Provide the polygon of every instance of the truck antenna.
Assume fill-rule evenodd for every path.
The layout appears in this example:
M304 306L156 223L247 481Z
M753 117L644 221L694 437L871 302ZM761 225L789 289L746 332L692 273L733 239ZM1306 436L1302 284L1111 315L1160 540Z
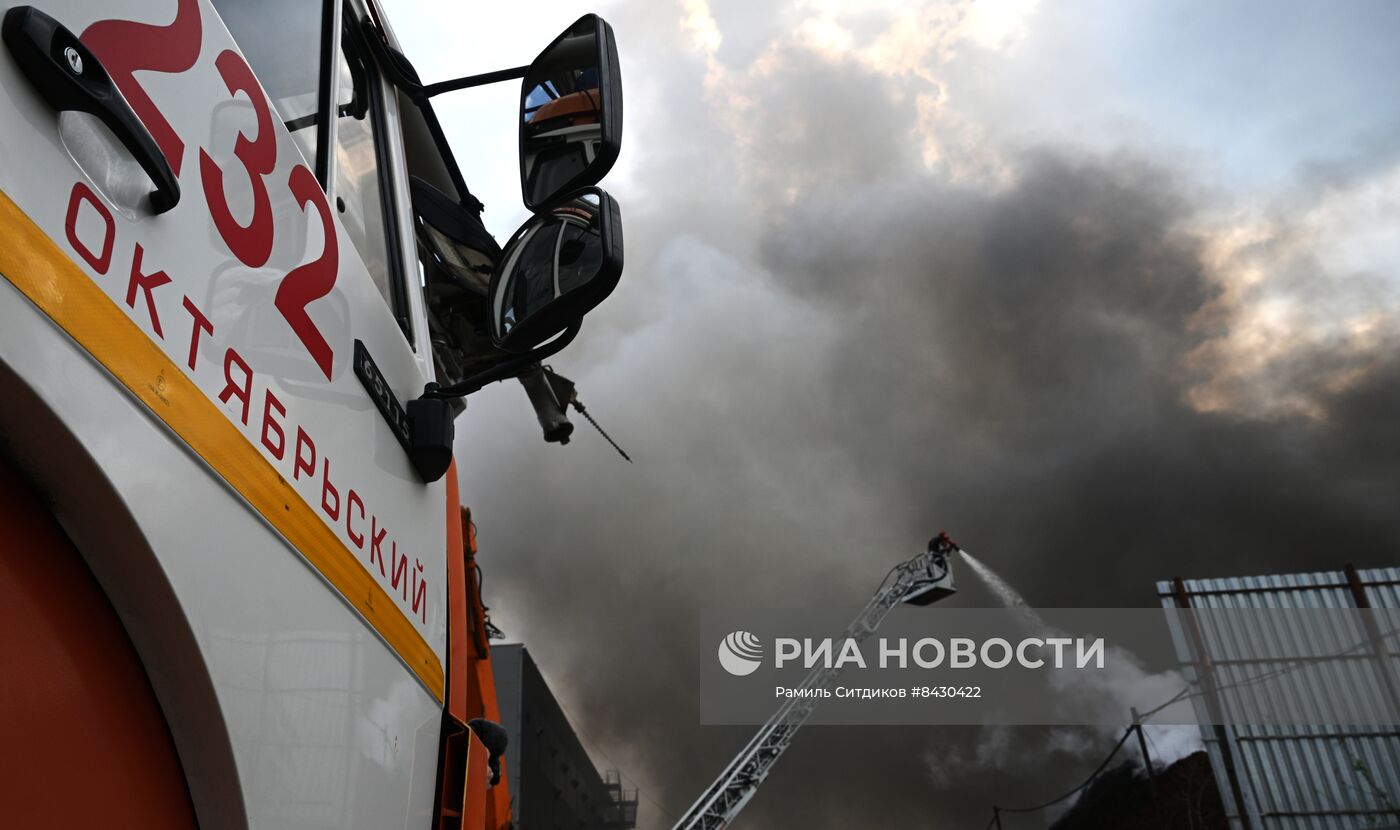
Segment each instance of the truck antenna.
M613 447L629 463L634 463L630 457L595 420L575 395L570 402L574 407Z

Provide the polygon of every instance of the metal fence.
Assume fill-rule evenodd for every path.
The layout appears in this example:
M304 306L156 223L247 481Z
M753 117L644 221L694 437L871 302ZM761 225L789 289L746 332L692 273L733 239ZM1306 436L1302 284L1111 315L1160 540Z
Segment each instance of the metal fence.
M1374 830L1400 827L1400 725L1369 727L1333 725L1293 726L1235 725L1202 727L1202 735L1232 830ZM1338 608L1400 609L1400 568L1360 570L1347 566L1343 571L1239 578L1159 581L1157 591L1164 608ZM1194 699L1202 723L1213 722L1206 708L1220 703L1214 687L1230 682L1229 666L1212 666L1211 656L1224 650L1226 642L1260 636L1259 632L1196 629L1182 634L1177 647L1190 667L1187 675L1202 693ZM1398 653L1392 638L1373 629L1340 631L1269 631L1269 638L1332 638L1339 642L1360 641L1365 647L1365 660L1355 661L1355 671L1337 672L1330 682L1374 684L1393 694L1397 678L1392 664ZM1303 674L1272 680L1287 692L1302 697L1328 693Z

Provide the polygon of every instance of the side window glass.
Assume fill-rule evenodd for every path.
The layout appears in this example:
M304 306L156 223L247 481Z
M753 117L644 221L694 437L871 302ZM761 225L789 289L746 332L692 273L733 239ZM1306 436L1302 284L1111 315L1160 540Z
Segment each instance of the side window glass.
M313 170L317 169L318 122L320 118L320 56L325 9L322 3L279 0L213 0L213 4Z
M409 331L406 301L395 263L386 217L391 215L380 178L384 149L382 145L382 103L373 65L353 29L348 24L343 32L336 68L339 83L336 105L337 118L333 181L336 204L343 226L384 298L407 335ZM351 10L345 10L347 24L354 19Z

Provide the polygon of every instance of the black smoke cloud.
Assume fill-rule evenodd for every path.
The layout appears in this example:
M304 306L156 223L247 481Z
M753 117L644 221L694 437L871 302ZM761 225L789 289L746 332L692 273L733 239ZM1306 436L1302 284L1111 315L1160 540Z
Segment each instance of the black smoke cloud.
M916 523L948 525L1014 575L1032 602L1045 606L1144 604L1153 578L1270 572L1388 561L1400 522L1388 505L1400 482L1395 432L1393 336L1378 345L1362 378L1336 391L1329 382L1357 358L1325 351L1292 357L1287 371L1321 416L1263 420L1225 413L1201 413L1187 403L1189 389L1216 367L1191 367L1190 355L1227 329L1230 321L1208 313L1220 292L1202 262L1201 240L1184 229L1195 208L1167 171L1130 159L1072 159L1044 150L1019 160L1017 185L993 196L906 184L809 203L793 212L765 244L765 263L794 290L829 303L849 322L821 381L841 394L836 409L842 434L862 437L852 459L870 478L887 482L892 510L905 509ZM1312 289L1325 292L1328 275L1313 274Z
M628 94L668 113L629 129L628 272L622 286L555 367L579 381L581 398L638 461L629 467L583 424L567 449L543 445L519 389L498 387L459 421L463 489L479 520L487 601L509 634L527 643L603 766L618 765L644 789L643 826L670 826L751 732L698 726L694 633L701 607L861 604L891 563L910 555L941 527L996 567L1037 606L1152 606L1156 579L1391 564L1400 528L1400 371L1389 335L1346 385L1327 382L1340 363L1355 371L1356 354L1294 354L1292 377L1315 414L1258 416L1193 408L1189 392L1221 367L1192 357L1234 324L1195 221L1211 198L1173 161L1042 146L1008 153L1006 182L960 185L922 166L902 90L889 79L795 50L748 92L764 122L785 127L769 143L736 141L717 112L735 79L705 86L699 58L666 75L661 57L676 41L641 42L637 31L664 31L650 10L634 21ZM802 734L736 828L969 827L985 823L990 805L1056 795L1094 767L1108 747L1096 734L968 729L825 729ZM958 604L994 604L965 572Z

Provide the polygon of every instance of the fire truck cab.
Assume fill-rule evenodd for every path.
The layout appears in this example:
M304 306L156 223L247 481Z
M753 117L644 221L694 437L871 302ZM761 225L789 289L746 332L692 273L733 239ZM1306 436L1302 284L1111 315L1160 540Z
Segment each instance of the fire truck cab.
M0 826L15 827L508 828L510 774L491 786L489 724L495 709L469 522L459 504L451 440L462 397L490 382L521 375L576 337L584 314L608 296L622 273L619 208L596 184L616 160L621 134L621 82L611 28L587 14L524 67L425 87L401 52L377 0L41 0L0 8L0 640ZM534 216L501 247L490 235L430 103L434 94L521 77L521 197Z

